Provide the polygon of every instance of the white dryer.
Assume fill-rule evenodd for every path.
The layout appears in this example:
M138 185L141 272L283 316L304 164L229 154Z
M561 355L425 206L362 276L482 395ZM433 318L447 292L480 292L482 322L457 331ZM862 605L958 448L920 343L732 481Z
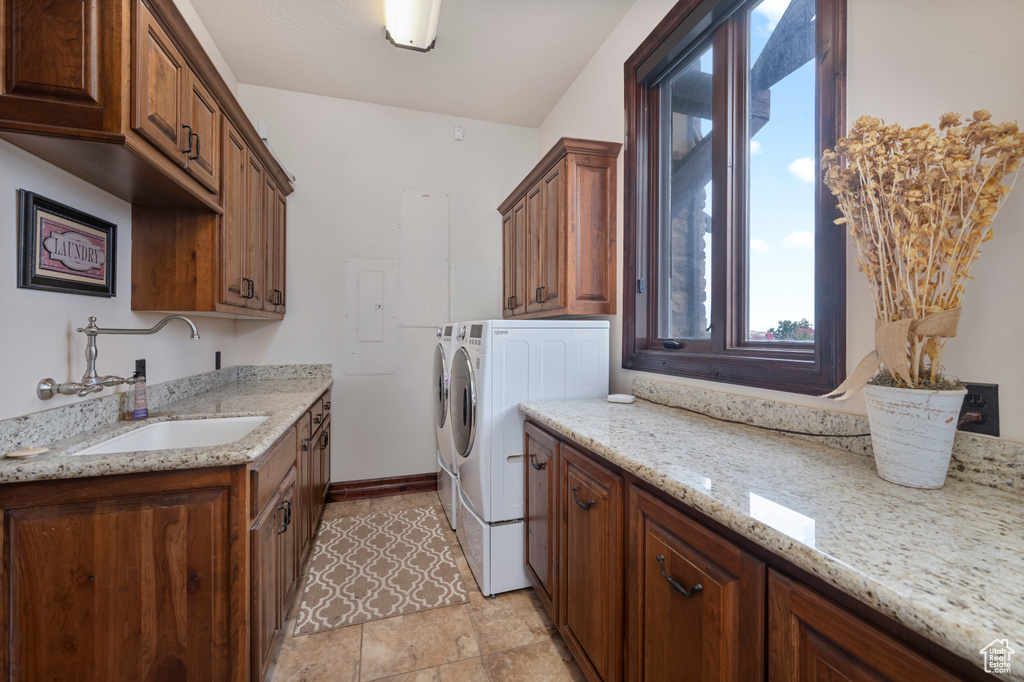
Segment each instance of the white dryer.
M458 497L458 485L449 406L448 405L451 360L455 350L455 337L458 327L457 323L448 323L437 330L438 343L435 347L433 365L433 392L437 455L437 493L452 530L456 528Z
M525 526L524 518L523 419L517 408L518 403L607 397L609 382L609 321L494 320L461 323L458 346L451 365L450 406L460 491L456 533L483 595L491 595L529 586L524 567Z

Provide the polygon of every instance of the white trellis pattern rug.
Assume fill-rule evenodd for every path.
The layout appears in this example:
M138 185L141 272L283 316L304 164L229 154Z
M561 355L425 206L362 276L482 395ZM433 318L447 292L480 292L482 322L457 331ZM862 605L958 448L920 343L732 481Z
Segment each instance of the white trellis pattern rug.
M296 623L295 634L301 635L409 613L468 602L468 595L433 508L417 508L398 512L382 513L324 521L321 525L309 566L302 602Z

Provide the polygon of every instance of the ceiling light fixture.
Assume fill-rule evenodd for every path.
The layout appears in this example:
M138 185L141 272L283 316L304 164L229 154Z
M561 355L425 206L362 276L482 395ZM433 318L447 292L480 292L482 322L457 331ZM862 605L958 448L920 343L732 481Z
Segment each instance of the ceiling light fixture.
M386 37L394 46L423 52L427 52L435 46L438 20L440 10L441 0L385 0L386 28Z

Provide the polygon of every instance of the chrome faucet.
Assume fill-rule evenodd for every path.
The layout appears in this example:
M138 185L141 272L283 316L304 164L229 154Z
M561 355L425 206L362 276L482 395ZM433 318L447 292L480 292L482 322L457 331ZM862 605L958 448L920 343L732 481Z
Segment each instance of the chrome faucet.
M90 317L87 327L76 329L87 336L86 352L87 367L81 382L56 383L51 377L41 380L37 386L37 396L43 400L48 400L57 394L85 396L102 390L106 387L124 384L135 384L137 377L124 378L110 375L100 377L96 370L96 360L98 353L96 338L99 334L145 335L156 333L172 320L180 320L191 327L190 339L199 340L199 334L195 325L188 317L173 315L164 318L150 329L133 329L101 328L97 326L95 317Z

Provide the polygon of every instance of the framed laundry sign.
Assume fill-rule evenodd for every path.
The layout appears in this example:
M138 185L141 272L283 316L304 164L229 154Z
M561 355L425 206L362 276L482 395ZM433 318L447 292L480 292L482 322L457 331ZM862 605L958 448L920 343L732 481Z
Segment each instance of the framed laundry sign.
M19 188L19 211L18 287L113 298L116 294L116 225L28 191Z

